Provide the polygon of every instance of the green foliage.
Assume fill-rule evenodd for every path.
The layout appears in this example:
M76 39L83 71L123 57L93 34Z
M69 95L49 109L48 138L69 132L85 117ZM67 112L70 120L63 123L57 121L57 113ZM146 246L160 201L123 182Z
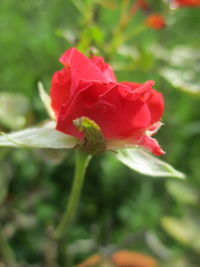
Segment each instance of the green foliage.
M199 42L200 8L182 8L170 10L165 2L153 0L149 2L153 11L165 14L168 26L159 32L143 25L146 14L140 11L133 17L122 16L122 9L125 13L131 8L121 4L129 1L65 0L40 0L20 1L4 0L0 2L1 28L1 39L0 43L1 55L0 98L0 130L7 133L26 127L30 128L48 117L38 96L37 83L42 80L46 88L50 88L50 82L53 72L61 68L57 58L69 47L76 46L86 54L94 52L105 57L115 69L118 80L141 82L151 79L156 81L155 88L164 94L166 109L163 120L165 124L157 136L167 155L162 158L187 175L187 181L180 181L150 179L141 174L133 172L118 162L112 151L103 156L94 157L88 171L77 218L68 236L68 243L65 243L59 253L59 266L71 266L92 254L102 250L109 254L111 247L115 249L129 248L155 255L166 267L177 266L199 266L199 217L200 175L199 153L200 149L199 92ZM73 152L68 153L62 150L40 149L28 150L23 148L18 150L1 147L0 152L0 264L6 262L2 247L1 233L8 240L21 266L47 266L50 259L56 250L52 241L49 227L56 225L64 209L71 188L74 165ZM154 239L150 238L149 232L154 232ZM128 22L124 22L124 18L128 18Z

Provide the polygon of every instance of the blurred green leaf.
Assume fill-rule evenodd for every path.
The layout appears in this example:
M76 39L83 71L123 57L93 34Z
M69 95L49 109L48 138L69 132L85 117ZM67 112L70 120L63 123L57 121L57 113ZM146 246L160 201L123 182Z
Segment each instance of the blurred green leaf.
M35 151L36 155L46 164L53 165L57 165L63 163L61 162L65 159L67 152L66 154L66 149L50 149L44 148L46 149L41 148L36 150Z
M190 263L188 257L185 256L181 254L177 254L179 255L172 257L172 258L167 260L166 262L162 264L162 267L189 267L194 266L191 262Z
M198 82L194 80L193 79L193 75L194 73L187 69L188 70L182 70L174 68L164 67L166 68L161 68L160 73L160 75L166 79L173 87L177 87L179 89L188 93L189 93L200 96L200 86Z
M142 174L158 177L172 177L179 178L183 179L185 177L184 174L176 170L169 164L155 157L141 149L137 148L133 148L131 149L124 149L120 150L117 154L117 158L124 164L130 168Z
M171 181L168 180L166 183L167 189L170 194L178 201L179 201L184 204L195 205L196 205L199 203L199 199L200 199L199 193L196 188L191 187L187 182L183 182Z
M147 243L151 249L155 254L156 255L160 258L164 259L168 259L172 257L173 253L172 249L167 248L167 246L163 243L158 235L154 231L148 230L145 235L145 238Z
M159 72L161 76L165 78L172 86L177 88L188 93L194 94L200 96L200 86L199 71L200 63L199 65L200 56L199 49L188 46L180 45L176 45L173 49L169 50L159 46L156 46L152 49L157 51L156 56L162 58L166 62L165 67L162 67Z
M26 114L29 110L29 104L28 100L25 96L18 93L17 94L4 92L0 92L0 124L10 129L14 130L22 128L26 123L26 119L25 116Z
M55 129L55 122L51 122L46 125L42 127L39 127L31 128L16 132L8 134L3 134L0 138L0 146L17 147L48 148L60 149L61 148L70 148L74 147L77 142L76 139L68 135L62 133L56 130Z
M191 217L191 214L179 219L170 216L166 216L161 219L161 223L164 229L174 238L183 244L188 246L195 250L196 251L200 252L200 227L199 229L200 218L196 218L192 216Z

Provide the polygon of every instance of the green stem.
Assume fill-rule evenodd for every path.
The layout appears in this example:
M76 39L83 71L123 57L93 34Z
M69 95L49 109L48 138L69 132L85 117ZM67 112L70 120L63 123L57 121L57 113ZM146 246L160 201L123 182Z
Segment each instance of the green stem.
M15 256L6 239L4 236L4 235L0 229L0 257L1 255L3 259L5 264L7 265L5 266L11 267L15 267L17 266Z
M78 204L80 198L81 190L83 185L86 169L91 158L91 155L85 153L79 150L75 150L75 173L72 187L66 209L60 222L55 232L55 238L58 240L62 238L62 236L66 236L67 233L75 215Z
M140 24L139 26L132 30L132 32L127 34L128 35L124 36L124 41L126 42L133 38L134 37L138 35L142 32L146 30L147 28L147 26L143 23L144 24Z

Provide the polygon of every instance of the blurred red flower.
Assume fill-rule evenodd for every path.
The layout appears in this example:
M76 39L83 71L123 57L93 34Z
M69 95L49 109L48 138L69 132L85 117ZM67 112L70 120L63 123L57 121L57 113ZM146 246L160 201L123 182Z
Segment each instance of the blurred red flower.
M146 12L150 12L150 8L148 3L144 0L136 0L132 6L131 9L131 13L133 14L139 9L140 9Z
M200 0L175 0L172 2L179 6L188 6L186 7L192 6L190 7L195 6L200 6Z
M153 13L149 15L145 21L146 25L151 28L158 30L163 28L167 25L166 24L164 17L162 15L155 13Z
M133 145L139 145L144 147L156 155L160 155L164 153L155 139L150 136L160 128L160 120L164 110L164 106L162 94L153 89L154 81L148 81L142 84L131 82L117 82L116 78L110 65L105 63L103 57L94 56L90 59L85 56L74 48L70 48L61 56L60 61L65 67L61 70L56 72L53 76L51 90L51 104L57 118L57 124L56 129L62 132L73 136L81 140L83 139L83 134L74 126L73 121L80 117L87 117L97 123L100 127L106 141L110 140L118 142L124 146Z
M147 1L143 0L138 0L135 2L139 5L138 6L145 9L149 7L149 3L148 5Z

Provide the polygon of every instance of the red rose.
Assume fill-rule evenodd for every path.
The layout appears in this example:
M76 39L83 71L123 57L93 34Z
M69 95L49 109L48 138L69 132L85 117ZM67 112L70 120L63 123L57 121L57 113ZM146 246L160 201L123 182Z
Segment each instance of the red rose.
M103 57L92 56L91 60L74 48L70 48L61 56L60 61L64 66L63 70L58 71L53 75L51 91L51 104L57 118L57 124L56 129L62 132L73 136L79 139L83 139L83 134L74 126L73 121L80 117L87 117L97 123L100 127L105 139L107 143L114 141L122 146L139 145L144 147L156 155L160 155L164 153L159 146L156 140L150 137L160 126L160 120L163 112L164 106L162 94L153 89L154 81L148 81L143 84L128 82L117 82L114 74L110 65L105 63Z
M178 6L189 6L187 7L192 6L190 7L195 6L200 6L200 0L173 0L173 3L177 5Z
M164 28L166 25L164 17L161 15L156 13L152 13L154 14L149 15L146 20L145 22L148 27L158 30Z

